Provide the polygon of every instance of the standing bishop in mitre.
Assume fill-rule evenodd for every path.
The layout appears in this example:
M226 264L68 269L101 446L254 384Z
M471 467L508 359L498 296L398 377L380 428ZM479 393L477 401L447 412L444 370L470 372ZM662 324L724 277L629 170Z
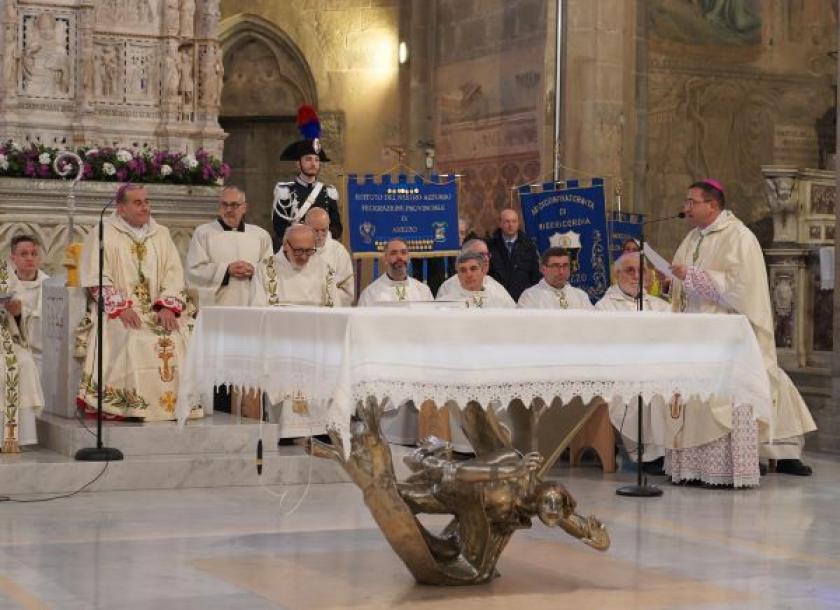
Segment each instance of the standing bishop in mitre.
M17 453L21 445L37 444L36 416L43 407L44 401L38 371L31 353L27 347L23 317L23 304L18 295L22 292L22 288L14 272L4 259L0 259L0 405L0 423L2 427L2 452Z
M285 231L281 250L258 265L252 287L250 304L257 306L304 305L334 307L337 301L334 275L324 260L316 256L316 239L314 230L306 224L292 224Z
M799 393L786 373L778 366L768 282L762 250L756 237L733 213L725 208L725 197L722 185L717 180L707 179L690 185L684 205L686 217L694 227L680 245L673 259L672 271L678 280L673 287L672 306L675 311L699 313L735 313L744 315L750 322L761 350L770 381L773 403L773 438L760 446L760 456L776 460L776 472L808 477L812 469L801 461L804 434L816 429L815 422Z
M429 302L434 300L431 291L427 285L409 276L408 269L410 255L407 243L399 238L394 238L386 243L383 253L383 263L385 267L385 273L368 285L361 293L358 303L359 307L373 306L394 303Z
M322 259L332 271L338 300L336 306L351 307L355 297L355 278L352 260L347 250L342 243L331 237L330 230L330 216L324 208L310 208L305 217L305 223L314 230L316 238L316 246L317 252L315 256Z
M257 263L272 256L272 240L267 231L255 225L244 223L244 217L247 211L247 204L244 192L235 186L227 186L221 191L217 219L196 228L190 243L186 260L187 285L197 292L199 308L212 305L233 306L248 305L252 289L251 283Z
M146 188L128 183L117 190L115 211L104 223L104 259L103 282L104 311L103 346L103 410L109 417L136 418L146 421L174 420L180 367L185 355L191 325L180 257L168 231L151 217L151 207ZM98 231L94 230L86 238L82 249L81 284L91 295L87 337L79 336L79 342L86 351L79 397L80 406L89 412L95 410L97 402L96 367L96 304L98 293ZM203 416L199 406L191 409L191 417Z

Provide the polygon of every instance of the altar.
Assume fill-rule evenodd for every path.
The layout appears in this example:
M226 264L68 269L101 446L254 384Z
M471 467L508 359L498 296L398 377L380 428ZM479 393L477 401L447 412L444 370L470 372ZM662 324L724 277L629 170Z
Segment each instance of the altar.
M736 315L675 314L651 312L609 313L572 310L454 310L428 306L399 308L331 309L300 307L262 308L214 307L201 310L181 376L179 410L200 402L206 410L212 409L212 387L223 384L263 389L272 402L296 398L306 400L312 417L342 432L345 440L356 405L371 396L394 407L408 400L456 405L463 409L473 400L484 407L494 403L504 409L516 398L527 406L559 400L568 405L577 396L585 403L598 396L613 404L631 402L641 393L646 403L659 396L659 417L672 418L664 407L675 394L688 398L728 397L734 405L748 405L765 434L771 425L771 402L768 382L756 340L746 319ZM669 448L680 448L678 435L671 434Z

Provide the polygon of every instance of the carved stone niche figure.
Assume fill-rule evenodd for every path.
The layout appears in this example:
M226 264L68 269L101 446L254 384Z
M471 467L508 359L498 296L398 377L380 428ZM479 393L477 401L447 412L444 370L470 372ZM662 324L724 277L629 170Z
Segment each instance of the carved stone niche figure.
M17 26L18 14L16 0L6 0L4 11L4 18L3 73L2 75L5 94L16 91L17 87L18 69L18 65L20 57L17 46L18 40L18 31Z
M165 6L164 21L166 29L166 34L170 36L178 36L180 28L180 23L179 0L165 0Z
M25 92L31 95L44 96L62 96L68 94L70 89L70 64L64 39L65 35L64 24L47 13L41 13L31 23L27 44L23 54L22 63Z
M95 67L97 88L97 92L100 97L107 98L113 98L117 96L118 90L120 65L118 48L114 46L103 46Z
M164 81L163 90L164 98L171 101L177 98L179 94L180 74L180 56L176 40L169 40L168 42L164 68Z
M192 111L194 95L194 75L192 55L189 48L180 54L180 60L179 71L180 75L179 86L179 92L182 97L183 107L184 112L188 113Z
M791 176L783 175L769 176L765 179L769 207L773 215L774 233L774 243L793 243L797 241L797 222L796 211L798 204L798 199L794 191L795 179Z
M194 21L195 11L195 0L180 0L179 11L179 36L183 39L187 40L193 38L195 29Z
M202 97L202 102L209 107L218 107L221 93L224 68L220 59L221 54L216 44L210 44L202 60L202 69L203 81L201 85Z

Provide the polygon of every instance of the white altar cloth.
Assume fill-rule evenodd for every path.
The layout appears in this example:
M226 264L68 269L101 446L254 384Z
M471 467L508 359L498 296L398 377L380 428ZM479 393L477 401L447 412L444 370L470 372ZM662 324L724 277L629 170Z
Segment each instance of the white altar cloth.
M745 317L737 315L679 314L656 312L602 312L575 310L471 310L428 308L337 308L291 307L271 308L207 307L199 314L181 375L178 403L179 420L183 423L191 405L201 402L206 412L212 409L212 386L223 384L262 388L274 402L300 392L346 438L356 401L371 396L398 405L411 398L417 404L430 398L440 405L451 399L463 408L472 399L485 406L493 399L505 406L516 397L527 405L537 396L549 403L557 396L565 402L577 396L587 401L598 395L612 402L630 400L641 393L647 403L653 396L669 397L676 393L706 399L712 395L729 397L734 404L751 404L755 418L768 427L772 425L769 382L755 337Z

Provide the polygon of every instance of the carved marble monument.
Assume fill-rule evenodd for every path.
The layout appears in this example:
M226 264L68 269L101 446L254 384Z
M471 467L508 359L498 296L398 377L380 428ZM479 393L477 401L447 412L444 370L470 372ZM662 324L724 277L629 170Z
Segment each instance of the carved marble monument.
M832 344L833 291L821 287L819 262L820 248L834 246L836 189L833 171L773 165L762 167L767 189L767 200L773 216L774 238L772 247L765 250L775 322L775 335L780 363L787 369L828 366Z
M147 145L153 148L193 152L201 147L220 157L224 134L217 121L223 67L215 32L219 17L219 0L0 0L0 78L0 137L61 147Z

